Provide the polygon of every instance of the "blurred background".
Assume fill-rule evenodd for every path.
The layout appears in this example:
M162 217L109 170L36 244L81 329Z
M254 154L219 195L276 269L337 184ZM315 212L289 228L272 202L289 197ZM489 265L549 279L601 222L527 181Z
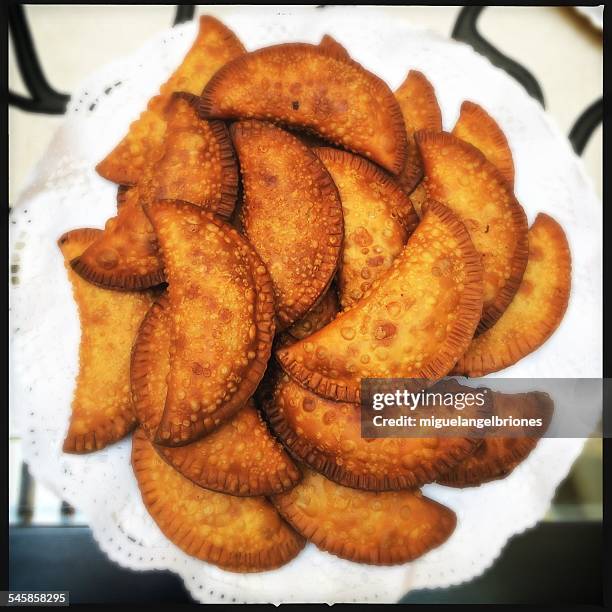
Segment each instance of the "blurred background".
M21 5L11 4L9 44L9 207L15 201L60 123L69 94L77 89L81 80L101 66L136 50L153 35L177 22L205 13L221 17L235 6L149 6ZM603 7L395 7L378 7L395 18L466 42L518 79L533 96L540 100L582 157L597 194L602 195L602 110L603 48L602 43ZM81 598L90 601L109 601L109 597L137 598L140 592L133 574L112 566L94 544L82 516L39 483L33 481L21 459L20 438L10 415L9 492L11 535L11 588L36 588L30 576L39 563L43 575L38 574L38 588L65 588L56 584L61 577L61 550L68 536L81 547L77 557L74 544L65 548L68 559L87 557L100 573L120 585L131 585L113 595L81 576L72 563L72 577ZM598 540L592 528L602 520L602 440L591 439L558 491L544 525L513 541L493 570L471 586L434 593L412 593L405 601L520 601L504 572L515 575L522 558L521 545L527 550L551 545L561 533L578 547ZM169 575L143 588L145 600L154 595L159 601L190 599L177 579ZM45 568L44 548L54 549L60 561ZM521 596L528 597L528 586ZM533 539L520 544L526 536Z

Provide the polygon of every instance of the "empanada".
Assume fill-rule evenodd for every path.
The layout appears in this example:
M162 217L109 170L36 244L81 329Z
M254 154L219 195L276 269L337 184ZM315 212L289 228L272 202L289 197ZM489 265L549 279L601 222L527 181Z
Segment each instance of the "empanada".
M335 183L340 195L344 220L344 244L337 278L340 303L344 310L358 301L372 285L373 281L388 269L394 260L402 251L407 240L419 221L409 198L390 176L372 163L356 155L336 149L327 147L315 149L317 156L322 160Z
M522 432L516 431L517 436L507 437L495 435L495 431L489 431L474 452L449 471L445 473L436 480L440 484L461 488L475 486L507 476L512 470L526 458L535 447L539 439L548 427L553 414L554 407L551 399L546 393L536 392L509 394L493 392L493 409L495 414L501 417L528 418L542 418L543 426L535 436L535 431L525 431L528 435L517 435Z
M272 124L253 120L237 122L231 126L231 133L240 163L244 192L240 216L244 232L268 269L274 285L278 324L280 330L300 319L313 306L330 284L336 271L342 245L343 227L341 202L335 185L324 165L311 150L291 134Z
M250 245L236 230L210 213L189 203L167 200L158 200L146 206L145 210L156 231L169 287L167 291L171 324L170 369L164 413L154 441L163 445L174 446L190 443L216 428L235 414L253 393L264 373L271 349L274 332L274 307L272 283L264 265Z
M424 74L415 70L410 70L405 80L395 92L395 96L398 101L403 117L407 138L407 157L404 167L398 176L398 183L407 194L411 194L423 175L423 168L419 151L414 139L415 132L422 129L437 131L442 131L442 119L434 88Z
M404 166L406 155L406 137L400 107L386 83L354 61L337 58L315 45L300 43L287 43L263 48L238 58L218 71L202 92L200 109L203 117L228 119L247 118L267 120L310 130L332 142L370 158L394 174L399 173Z
M455 529L456 516L449 508L423 496L419 490L384 492L378 493L358 490L341 486L306 468L303 481L290 492L272 497L273 503L286 520L301 534L321 549L348 560L369 564L386 565L405 563L417 558L446 541Z
M422 438L410 437L364 438L362 432L359 405L325 399L299 385L283 372L276 372L270 379L271 391L261 403L274 432L292 454L317 471L339 484L371 491L399 490L418 487L435 480L470 455L480 440L476 437L454 437L446 436ZM446 416L454 416L454 407L440 408Z
M482 333L496 322L513 299L522 278L528 257L527 220L524 210L515 197L509 185L498 169L474 146L460 140L451 134L420 131L415 136L423 161L426 176L424 182L429 197L446 203L466 225L472 240L481 258L484 271L484 301L482 317L478 327L478 333Z
M141 201L141 187L135 186L123 191L116 216L107 220L104 229L83 253L73 259L71 263L73 270L89 282L105 288L126 291L135 291L149 288L159 284L165 280L162 266L158 254L157 238L149 221L142 210Z
M390 269L377 279L359 302L316 333L290 346L281 348L276 352L277 358L286 372L299 382L322 396L341 401L360 402L360 379L397 377L436 380L447 374L469 345L481 314L482 302L482 269L479 257L464 226L448 208L436 202L431 202L423 219Z
M510 366L538 348L549 338L559 325L568 305L571 282L571 257L568 243L562 228L556 221L547 215L540 213L529 231L529 259L520 287L509 306L494 326L475 338L453 369L453 373L476 377L483 376Z
M106 179L120 184L133 185L139 182L143 170L147 163L152 163L160 158L166 129L165 106L172 94L178 90L199 96L202 89L219 68L232 59L244 53L244 48L233 32L212 16L201 16L199 24L199 31L196 39L181 64L160 89L160 93L150 100L147 109L131 125L127 135L121 141L96 167L97 172Z
M78 229L66 233L59 239L58 244L62 252L78 310L81 330L79 353L79 369L72 404L72 412L67 434L63 446L64 453L85 453L99 450L122 438L135 427L136 422L132 408L129 387L130 355L132 344L141 321L152 302L152 296L149 292L123 293L102 289L85 281L71 270L69 262L85 250L101 234L100 230L90 229Z
M132 445L132 465L144 503L149 513L165 536L188 555L213 564L223 569L236 572L256 572L270 570L282 566L298 554L305 544L304 539L285 522L266 499L261 497L242 498L212 491L202 488L183 476L161 458L144 433L139 428L134 435Z
M512 188L514 183L514 164L511 150L505 135L495 120L480 106L472 102L464 101L461 107L459 118L453 129L452 134L458 138L473 145L480 150L491 163L496 166Z
M186 446L174 447L157 447L163 458L185 476L202 487L238 496L265 496L286 491L294 487L301 480L301 473L281 445L269 432L254 404L250 398L247 403L231 420L203 438Z
M185 476L200 486L225 493L242 496L258 496L281 492L294 486L302 475L279 443L270 435L253 402L250 398L233 418L205 437L185 446L177 447L156 447L161 456ZM140 328L133 349L131 367L131 384L134 409L142 429L150 439L154 439L163 414L167 390L166 380L170 369L170 319L168 298L164 295L151 307Z

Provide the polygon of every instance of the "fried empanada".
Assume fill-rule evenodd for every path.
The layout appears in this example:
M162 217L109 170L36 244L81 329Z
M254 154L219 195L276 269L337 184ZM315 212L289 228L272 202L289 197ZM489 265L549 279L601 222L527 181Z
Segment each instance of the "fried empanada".
M348 61L352 61L350 56L347 50L336 40L332 36L325 34L322 38L318 46L327 53L340 60Z
M75 453L85 453L99 450L123 437L133 429L136 423L132 408L129 389L130 353L138 327L152 301L151 293L119 293L99 288L85 281L71 270L69 262L89 246L101 234L100 230L90 229L78 229L66 233L59 239L58 244L62 252L79 314L81 333L79 352L79 371L72 403L72 411L69 428L63 445L64 452Z
M161 458L144 432L139 429L134 434L132 446L132 465L145 506L153 519L166 537L189 555L233 572L256 572L274 569L286 563L298 554L306 542L279 515L268 501L263 497L242 498L208 490L198 486L183 476Z
M286 330L286 333L292 337L293 341L302 339L317 331L332 321L339 311L339 305L335 287L332 285L324 294L320 301L314 307L309 310L303 318L296 322Z
M344 220L344 245L337 278L340 303L343 309L351 306L362 297L376 279L389 268L394 260L402 251L409 236L414 230L419 221L409 198L389 175L370 162L356 155L336 149L327 147L314 150L318 157L322 160L335 183L340 195Z
M138 183L147 162L156 161L161 156L166 129L166 121L164 115L164 107L167 100L159 95L150 100L148 107L129 127L128 133L106 157L96 165L95 169L100 176L115 183L132 186Z
M464 226L448 208L436 202L430 202L423 219L408 241L406 247L387 272L378 278L360 301L313 335L290 346L281 348L275 353L283 368L299 382L322 396L341 401L360 402L360 379L401 377L436 380L447 374L469 345L481 314L482 302L482 268L479 257Z
M403 117L407 138L407 156L405 164L398 177L398 182L407 194L411 194L423 175L423 167L419 151L414 139L415 132L422 129L437 131L442 131L442 119L434 88L424 74L415 70L410 70L405 80L395 92L395 96L398 101Z
M159 200L145 206L145 210L156 231L169 287L167 291L171 324L170 368L164 413L155 437L155 443L172 446L190 443L214 429L234 415L252 395L265 371L274 335L274 300L272 283L264 265L249 243L233 228L209 212L186 202Z
M423 160L426 177L424 181L428 197L446 203L466 225L474 245L481 256L484 273L484 301L482 317L477 330L479 334L493 325L511 302L521 281L528 258L527 217L501 172L476 148L450 134L421 131L414 135Z
M133 185L139 182L145 165L156 161L163 154L163 143L166 130L166 119L164 111L167 102L175 91L181 91L199 95L203 87L221 66L245 52L244 47L233 33L213 16L200 17L199 32L193 45L178 68L160 89L160 93L150 100L147 109L131 125L127 134L111 153L96 166L97 172L106 179L122 184Z
M540 213L529 231L529 260L522 280L516 295L506 310L494 326L474 339L455 367L452 373L475 377L483 376L512 365L541 346L559 326L568 305L571 282L571 255L564 231L556 221L547 215Z
M202 92L200 108L202 116L225 119L248 118L267 120L311 130L330 141L368 157L396 175L404 167L406 155L406 137L400 107L386 83L354 61L337 58L314 45L299 43L287 43L263 48L238 58L218 71Z
M196 108L198 98L192 94L178 93L171 98L171 108L167 111L168 119L167 132L163 147L163 154L152 170L152 197L163 199L179 199L204 207L227 219L231 217L236 203L238 188L238 168L228 130L222 121L205 121L199 117Z
M461 488L475 486L507 476L519 464L527 457L536 445L542 434L537 435L509 437L498 437L488 432L474 452L449 471L437 479L439 484ZM535 392L516 394L493 393L494 412L501 417L530 418L542 417L546 429L550 422L554 409L552 400L546 393Z
M480 106L472 102L464 101L461 107L460 116L452 132L454 136L473 145L480 150L489 161L497 168L507 181L510 187L513 188L514 182L514 166L512 153L505 135L495 120Z
M135 186L121 192L117 216L111 218L106 222L104 231L100 232L87 249L72 260L71 264L74 271L89 282L105 288L126 291L142 290L159 284L164 281L163 267L159 258L157 240L154 230L142 209L141 200L143 187Z
M301 480L301 473L281 445L269 432L254 404L253 399L249 399L246 405L227 423L203 438L186 446L176 447L159 447L162 456L181 473L201 487L239 496L265 496L289 490Z
M301 474L279 443L269 433L251 398L231 420L200 440L181 447L157 447L163 458L185 476L200 486L225 493L242 496L268 495L288 490L300 480ZM166 380L170 369L170 319L168 298L164 295L151 307L140 328L132 351L131 381L134 409L141 427L150 439L154 438L163 414L167 390Z
M257 121L242 121L231 125L231 133L240 163L244 192L240 219L245 234L267 267L274 284L278 325L281 330L301 318L316 302L332 281L338 264L342 245L343 227L341 202L333 181L323 164L310 149L289 133L271 124Z
M341 486L306 468L303 481L290 492L272 497L273 503L285 519L301 534L322 550L351 561L380 565L399 564L414 560L447 540L456 527L456 516L450 509L424 496L417 490L408 491L376 492L362 491Z
M238 188L238 170L227 128L221 121L206 121L199 118L195 106L195 95L178 92L170 98L167 111L167 128L160 160L144 167L138 185L121 192L118 202L118 215L107 222L104 232L95 243L73 262L74 269L87 280L101 286L121 290L136 290L150 287L164 281L163 268L158 254L155 233L142 208L142 204L153 199L178 199L191 202L227 218L233 214Z
M305 463L328 478L342 485L372 491L398 490L418 487L435 480L470 455L480 440L475 437L451 437L447 436L423 438L408 437L365 439L362 435L359 405L325 399L302 387L282 372L275 372L270 379L271 391L261 404L275 434L291 452ZM454 407L447 407L444 412L454 413Z

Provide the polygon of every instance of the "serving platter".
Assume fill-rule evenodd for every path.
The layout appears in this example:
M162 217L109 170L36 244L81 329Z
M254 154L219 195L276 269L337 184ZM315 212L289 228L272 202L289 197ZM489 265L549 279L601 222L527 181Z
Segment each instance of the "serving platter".
M11 408L23 439L23 455L35 477L84 513L101 548L118 564L135 569L169 569L180 575L194 597L203 602L396 601L410 589L444 587L475 578L493 563L510 537L536 524L546 513L555 490L582 449L581 439L543 439L527 460L506 479L463 491L428 484L423 493L455 510L458 518L457 530L444 545L412 563L393 567L375 567L343 561L310 545L295 559L280 570L250 575L232 574L187 556L164 537L145 510L129 463L130 439L89 456L72 456L61 453L77 368L79 332L78 318L56 239L65 231L79 227L100 227L114 211L116 187L96 175L94 165L112 148L160 85L180 61L194 37L197 25L191 22L161 33L133 55L103 67L88 78L74 95L64 121L20 197L11 216L10 242L13 277L11 288ZM555 124L518 84L467 46L407 25L372 8L237 7L223 11L222 18L250 50L274 43L296 40L317 43L325 32L337 38L355 59L397 88L410 68L424 71L436 89L445 129L452 128L465 98L481 104L501 125L513 151L516 168L516 194L532 223L538 211L550 214L565 227L573 257L573 288L566 317L554 336L539 350L498 376L511 377L598 377L601 373L601 206L579 160Z

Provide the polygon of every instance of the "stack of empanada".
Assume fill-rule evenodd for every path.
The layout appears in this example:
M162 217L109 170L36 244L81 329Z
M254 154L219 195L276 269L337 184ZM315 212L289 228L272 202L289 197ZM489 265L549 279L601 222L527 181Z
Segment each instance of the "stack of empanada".
M453 131L445 133L433 86L422 73L412 70L395 94L386 83L354 61L338 42L326 35L319 45L288 43L247 53L234 34L217 20L203 16L194 46L115 149L96 166L100 175L118 184L117 213L102 230L76 229L59 238L81 319L80 367L64 451L82 453L98 450L133 431L132 464L146 507L166 537L189 554L235 572L269 571L291 560L309 540L323 550L358 563L393 564L411 561L447 540L456 525L454 512L420 494L421 485L473 486L507 475L536 446L536 438L450 437L364 439L360 427L361 381L370 378L426 379L432 385L449 375L482 376L509 366L539 347L559 325L570 297L570 251L562 228L550 217L541 213L528 231L526 216L513 191L514 165L510 147L500 127L480 106L466 101ZM493 401L501 413L529 410L551 417L549 396L534 392L517 395L494 394Z

